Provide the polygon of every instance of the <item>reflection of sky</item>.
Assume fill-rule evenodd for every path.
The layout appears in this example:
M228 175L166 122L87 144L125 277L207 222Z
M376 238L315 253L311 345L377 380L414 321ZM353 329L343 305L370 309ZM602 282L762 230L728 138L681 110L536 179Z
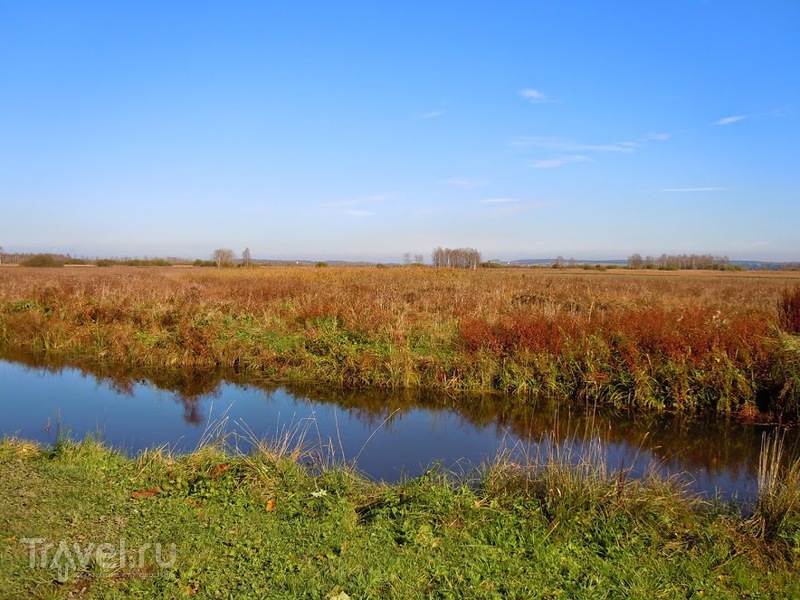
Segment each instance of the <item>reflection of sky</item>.
M500 440L492 427L475 428L452 411L430 412L420 409L396 412L381 421L360 419L357 410L295 398L282 390L266 393L260 389L224 383L214 397L200 400L201 423L191 425L183 418L186 412L177 394L161 391L148 384L134 384L132 396L120 394L106 384L68 368L54 373L0 361L0 410L4 416L0 433L50 443L55 442L58 425L73 438L80 439L88 435L97 435L108 444L132 452L165 444L178 451L187 451L196 447L205 434L225 419L225 431L240 433L239 446L246 449L251 433L260 438L280 438L290 431L313 446L332 446L335 457L352 460L358 457L358 467L375 478L398 479L402 474L417 475L437 459L449 464L458 458L476 463L493 455Z
M288 432L303 436L307 445L331 447L335 459L357 460L358 467L372 477L389 480L418 475L435 462L457 470L491 458L500 449L513 449L521 455L536 456L536 447L543 456L559 452L570 460L579 461L598 446L577 432L569 450L533 440L521 442L498 421L477 426L453 409L427 410L418 406L375 417L357 409L295 397L282 389L267 392L259 388L223 383L216 392L195 404L182 402L179 394L158 390L150 383L135 383L131 395L121 394L108 384L73 369L50 372L0 360L0 433L48 443L55 442L58 425L75 440L94 433L107 444L132 452L166 444L176 451L192 451L209 431L224 420L224 431L239 434L237 444L246 451L250 438L281 438ZM684 472L688 466L675 454L666 457L658 450L602 437L602 454L610 468L630 468L633 476L642 476L652 466L665 475ZM721 457L710 457L709 463L719 462L718 468L697 467L690 469L691 489L712 495L718 492L724 497L752 498L754 483L752 473L736 464L732 470L719 463ZM717 435L712 428L707 435Z

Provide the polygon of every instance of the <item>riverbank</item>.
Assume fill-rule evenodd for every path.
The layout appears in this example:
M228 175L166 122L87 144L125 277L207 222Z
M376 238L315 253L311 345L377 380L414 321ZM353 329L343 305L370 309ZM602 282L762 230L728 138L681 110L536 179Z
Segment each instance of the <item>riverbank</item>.
M0 272L0 349L122 365L224 367L281 381L310 381L343 387L414 388L503 392L523 403L541 395L567 397L617 406L654 408L672 411L734 413L745 416L768 412L776 418L796 419L800 410L800 342L787 332L778 310L780 299L800 282L796 274L582 272L565 270L483 269L472 271L424 268L328 267L263 267L248 269L107 268L75 271L19 268Z
M48 449L22 441L5 439L0 445L0 545L0 597L229 597L355 598L464 597L746 597L752 595L787 597L800 594L800 574L795 559L800 549L800 520L797 503L797 467L767 476L759 505L752 516L687 497L673 483L656 478L640 481L604 471L602 461L577 464L551 457L521 467L501 460L479 472L456 479L434 470L422 477L391 485L369 482L345 467L316 464L314 455L291 445L262 445L259 452L246 456L228 454L212 446L179 457L152 451L130 459L92 442L62 441Z

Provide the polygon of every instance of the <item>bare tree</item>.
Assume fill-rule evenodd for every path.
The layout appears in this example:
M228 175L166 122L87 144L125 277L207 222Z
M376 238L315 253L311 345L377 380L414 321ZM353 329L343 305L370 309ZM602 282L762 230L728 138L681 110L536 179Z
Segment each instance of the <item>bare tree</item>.
M644 260L640 254L636 253L628 257L628 267L631 269L641 269L644 265Z
M416 254L414 257L414 262L417 264L423 264L424 262L424 255L420 254Z
M226 267L232 265L235 259L235 255L233 251L229 249L216 249L212 254L212 259L216 264L218 268L225 266Z
M2 256L4 251L2 246L0 246L0 266L2 263Z
M438 267L445 267L449 266L447 256L449 249L444 249L441 247L436 247L432 252L431 258L433 266Z
M403 264L406 265L410 265L412 261L411 254L412 253L406 252L403 255Z
M242 263L244 267L250 267L252 263L250 250L249 247L243 251L241 256L242 260Z
M475 269L480 265L481 259L481 253L472 248L459 248L455 249L436 247L432 253L432 262L435 267L462 268L468 268Z

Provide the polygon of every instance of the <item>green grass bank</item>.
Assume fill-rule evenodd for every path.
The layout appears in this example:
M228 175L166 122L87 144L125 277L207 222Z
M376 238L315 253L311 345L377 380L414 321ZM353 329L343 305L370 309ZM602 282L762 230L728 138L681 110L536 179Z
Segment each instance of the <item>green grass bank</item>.
M290 447L264 446L251 456L233 455L212 446L178 457L154 450L131 459L93 442L62 442L46 449L16 439L0 442L0 598L112 598L116 597L203 598L660 598L783 598L800 596L800 532L796 466L778 467L776 445L766 447L760 503L748 517L733 508L689 498L671 482L653 478L640 481L609 473L592 461L576 465L552 456L520 466L500 461L470 475L448 476L436 470L416 479L390 485L368 481L342 465L319 468L312 455Z

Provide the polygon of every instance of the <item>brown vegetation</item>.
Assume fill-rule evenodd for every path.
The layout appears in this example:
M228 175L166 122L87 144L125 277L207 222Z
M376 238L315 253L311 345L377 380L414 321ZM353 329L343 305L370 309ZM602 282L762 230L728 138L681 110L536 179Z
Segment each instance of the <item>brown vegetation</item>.
M800 286L793 289L787 289L783 291L780 298L778 307L780 326L787 332L793 334L800 334Z
M18 269L0 272L0 347L138 365L226 366L261 372L277 379L314 380L348 386L417 387L505 391L523 399L533 395L563 395L616 404L688 410L796 413L800 394L800 368L795 348L778 328L791 332L783 313L792 280L788 274L582 272L527 269L482 269L474 270L350 267L266 267L250 269L111 269L78 271Z

